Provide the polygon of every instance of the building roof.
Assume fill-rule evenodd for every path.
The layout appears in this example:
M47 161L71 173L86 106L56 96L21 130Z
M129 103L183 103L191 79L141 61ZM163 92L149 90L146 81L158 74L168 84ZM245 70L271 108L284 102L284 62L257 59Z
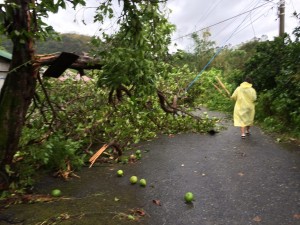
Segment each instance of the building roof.
M0 57L10 61L11 59L12 61L12 54L10 54L10 53L3 50L0 50Z

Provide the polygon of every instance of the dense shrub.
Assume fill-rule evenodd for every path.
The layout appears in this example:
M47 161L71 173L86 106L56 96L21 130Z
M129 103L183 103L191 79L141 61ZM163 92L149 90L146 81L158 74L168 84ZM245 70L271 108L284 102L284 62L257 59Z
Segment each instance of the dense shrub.
M300 131L298 126L300 119L300 47L300 43L297 41L292 41L290 37L286 35L287 36L277 38L273 41L268 41L260 43L257 47L257 52L249 61L246 66L245 74L250 74L255 82L255 86L258 92L257 117L267 128L273 131L293 133L296 136L300 137Z

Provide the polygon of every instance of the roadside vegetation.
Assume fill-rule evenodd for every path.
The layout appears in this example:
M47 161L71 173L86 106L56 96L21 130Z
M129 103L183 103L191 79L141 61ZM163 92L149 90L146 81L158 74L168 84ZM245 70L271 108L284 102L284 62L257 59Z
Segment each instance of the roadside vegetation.
M277 135L282 136L277 140L299 140L300 136L300 101L300 57L299 28L295 28L293 39L287 35L275 38L273 41L255 41L247 43L236 50L227 50L220 54L208 72L203 74L199 81L199 86L203 96L200 101L212 109L219 110L232 113L233 108L233 104L230 99L225 97L226 92L223 90L222 94L214 87L213 83L217 84L215 77L220 77L227 88L232 92L243 80L246 76L250 76L253 80L258 96L256 107L256 123L267 131ZM239 65L234 65L237 61ZM231 60L234 64L230 64Z
M124 7L124 16L118 21L119 31L112 35L103 34L101 38L90 39L89 53L101 59L102 69L85 71L90 80L76 79L77 71L69 69L65 74L65 79L44 78L33 87L34 91L23 121L20 138L16 138L17 147L14 151L11 163L2 163L1 180L3 189L24 191L34 185L36 171L41 170L53 173L66 179L75 171L88 164L88 160L103 144L110 144L105 156L113 162L119 162L120 156L142 141L152 139L161 134L171 135L186 132L204 133L215 129L217 118L208 118L205 112L198 117L193 114L196 108L203 106L216 110L231 113L234 105L226 91L232 92L243 80L247 74L253 78L258 95L256 120L267 130L287 135L295 139L300 139L300 43L300 27L294 29L295 40L288 36L278 37L274 41L254 40L234 48L226 47L192 86L186 89L217 50L215 43L209 40L210 33L207 29L202 35L192 34L196 46L193 52L180 50L173 54L169 53L170 36L175 28L166 18L166 13L159 10L158 4L145 1L138 3L129 1ZM106 16L110 18L114 15L108 0L99 6L96 22L103 22ZM12 154L12 150L5 149L6 138L1 138L1 160L5 162L5 154ZM14 40L16 33L11 34L2 27L1 32ZM0 101L4 102L7 97L2 90ZM7 127L8 119L3 117L2 127ZM71 49L60 47L57 51L71 51ZM44 43L52 46L57 42L49 41ZM1 115L7 115L5 109L1 108ZM44 53L53 53L46 50L40 51ZM6 84L5 91L10 88ZM53 48L48 46L42 49Z
M77 34L71 33L57 33L55 36L50 39L44 40L37 40L36 45L36 54L47 54L57 52L73 52L77 54L82 54L82 51L86 53L90 51L91 47L90 43L92 39L92 37L84 35ZM13 47L12 43L10 39L4 35L0 35L1 45L6 51L11 52L12 52Z

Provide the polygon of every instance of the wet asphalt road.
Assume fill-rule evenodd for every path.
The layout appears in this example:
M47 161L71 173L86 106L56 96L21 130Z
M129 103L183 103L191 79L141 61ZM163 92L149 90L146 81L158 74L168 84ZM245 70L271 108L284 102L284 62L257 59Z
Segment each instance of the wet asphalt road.
M161 151L150 159L156 163L149 172L152 163L145 162L141 167L148 172L144 176L152 179L155 186L148 194L154 199L160 199L162 203L161 208L156 208L148 224L189 224L244 225L257 223L275 225L300 224L300 220L293 218L300 212L300 180L299 167L300 163L299 156L295 154L282 149L257 129L253 129L253 135L245 140L241 140L235 129L230 129L214 136L183 135L173 138L163 138L149 145L152 151ZM196 200L192 207L182 203L179 198L187 191L194 192ZM154 207L147 207L146 210L152 211Z
M53 187L60 188L68 199L54 202L12 206L7 209L0 211L0 224L42 224L43 221L51 222L50 218L65 213L71 216L55 224L95 224L104 225L127 224L160 225L250 225L254 224L265 225L300 225L300 146L284 147L275 142L274 139L265 134L257 127L252 128L252 135L243 141L240 137L238 128L229 125L227 129L222 130L215 135L183 134L172 136L163 136L145 143L138 147L142 150L142 159L135 163L124 165L96 165L90 169L85 168L77 174L82 178L75 178L67 182L50 178L39 183L36 188L38 193L49 193ZM146 214L137 221L130 221L120 216L124 213L128 213L133 209L143 210ZM144 189L137 185L131 185L128 180L131 175L146 179L148 184ZM186 204L183 199L184 194L189 191L195 194L195 201L191 204ZM120 178L115 175L117 169L124 169L125 176ZM155 204L154 200L161 205Z

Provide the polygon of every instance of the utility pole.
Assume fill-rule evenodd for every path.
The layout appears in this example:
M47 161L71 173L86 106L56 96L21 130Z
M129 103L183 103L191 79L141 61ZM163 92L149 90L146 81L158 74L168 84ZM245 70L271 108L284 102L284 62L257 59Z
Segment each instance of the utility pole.
M279 36L283 36L285 27L285 0L279 0Z

